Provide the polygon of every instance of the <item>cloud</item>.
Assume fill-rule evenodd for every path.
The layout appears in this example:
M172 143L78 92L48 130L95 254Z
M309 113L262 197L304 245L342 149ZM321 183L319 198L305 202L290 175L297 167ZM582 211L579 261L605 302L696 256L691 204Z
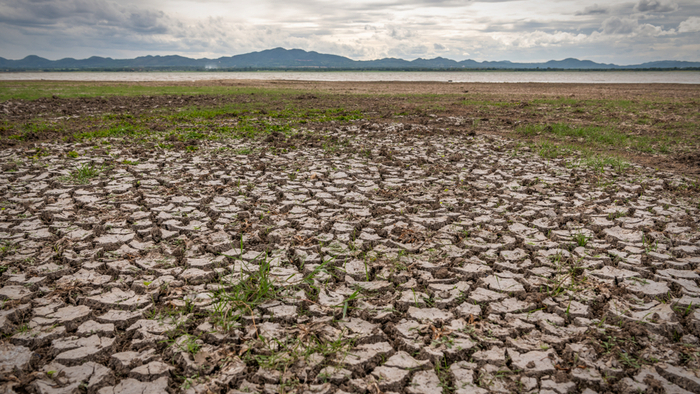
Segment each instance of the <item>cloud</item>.
M93 1L73 0L36 0L30 1L10 0L0 2L0 23L27 28L73 28L81 26L106 29L114 29L131 31L146 34L163 34L169 32L169 26L172 22L164 12L136 7L128 7L102 0Z
M642 24L635 30L635 35L639 37L658 37L665 36L676 35L677 33L675 29L664 30L662 27L649 24Z
M585 7L582 11L578 11L574 14L577 15L592 15L607 14L610 12L609 8L604 6L600 6L596 3L591 6Z
M455 59L531 61L571 57L626 64L662 58L694 60L700 56L700 43L694 33L700 30L700 3L696 0L623 0L619 2L596 0L581 0L579 12L561 5L561 0L526 2L519 0L293 0L284 2L260 0L249 6L242 0L179 0L175 2L162 0L0 0L0 55L7 58L21 58L31 53L54 59L68 56L82 58L94 55L125 58L149 54L215 58L278 47L293 48L336 54L362 60L393 56L408 59L440 56Z
M640 0L635 7L635 11L640 12L663 13L671 12L675 11L679 8L678 4L671 0Z
M589 36L584 34L574 34L567 32L558 31L551 33L540 31L533 32L521 35L511 42L511 45L523 48L558 46L563 44L572 43L583 41L589 38Z
M677 30L673 29L664 30L663 27L646 23L644 24L639 24L638 20L629 18L609 17L603 22L601 30L603 35L626 35L636 37L657 37L673 35L677 34Z
M685 33L700 32L700 17L691 17L686 20L680 23L678 31L680 33Z
M638 21L635 19L621 18L614 16L608 18L603 22L602 27L602 32L605 34L628 34L633 32L638 26Z
M387 26L386 33L392 38L400 40L411 38L413 35L412 31L405 28L401 28L394 26Z

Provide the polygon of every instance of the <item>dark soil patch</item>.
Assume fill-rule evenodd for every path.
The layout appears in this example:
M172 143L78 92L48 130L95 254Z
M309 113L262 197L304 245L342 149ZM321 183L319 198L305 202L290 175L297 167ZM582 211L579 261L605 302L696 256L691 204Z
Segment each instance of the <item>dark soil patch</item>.
M639 164L700 177L700 156L697 152L697 101L700 97L700 88L694 85L511 84L488 84L417 82L383 82L377 83L282 81L223 81L186 83L139 83L144 86L232 86L246 88L274 89L274 94L166 95L63 98L56 96L30 100L10 100L0 103L0 137L0 147L23 146L34 143L72 137L76 133L95 130L94 117L110 114L126 124L136 123L154 132L167 132L178 126L159 116L176 114L183 108L217 108L232 104L241 104L255 109L261 116L290 108L298 112L343 108L348 111L359 111L365 120L360 125L362 130L379 131L388 123L402 123L394 132L418 136L494 134L522 139L517 127L526 124L570 123L579 126L613 127L626 134L656 138L672 135L674 139L673 151L690 153L646 153L628 150L620 146L584 146L598 153L619 155ZM268 142L276 149L291 149L295 147L322 147L327 141L291 141L276 136ZM302 126L314 130L325 130L339 126L337 122L315 122L311 119ZM234 111L229 114L217 115L214 120L229 121L241 115ZM53 125L35 131L30 125L38 119ZM104 86L125 86L122 84L97 82L89 85ZM177 150L196 145L177 141ZM576 145L581 143L575 140L554 142ZM672 113L676 121L667 117Z

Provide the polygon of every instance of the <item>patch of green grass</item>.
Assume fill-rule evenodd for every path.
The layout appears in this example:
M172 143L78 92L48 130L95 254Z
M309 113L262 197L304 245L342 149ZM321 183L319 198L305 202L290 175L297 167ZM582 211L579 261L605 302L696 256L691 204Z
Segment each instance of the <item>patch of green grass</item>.
M223 290L213 293L218 302L214 304L213 314L214 324L226 329L234 322L238 321L242 314L250 313L252 315L254 309L260 304L267 301L279 298L279 291L274 284L270 274L271 267L266 258L262 258L257 270L247 273L245 278L230 286L222 284L231 289Z
M573 241L580 247L585 247L590 239L591 238L580 232L578 233L573 235Z
M315 290L314 279L320 272L324 272L329 262L321 264L305 277L301 278L300 282L295 278L290 277L281 279L277 278L277 284L270 273L272 268L266 256L262 255L257 260L249 263L240 261L244 268L241 273L242 278L234 278L231 283L222 282L220 289L212 294L216 300L211 310L213 324L226 329L239 320L242 315L252 315L254 310L261 304L282 297L283 291L295 290L298 286L305 285ZM285 286L285 282L290 282L290 286Z
M129 124L123 124L115 125L107 129L103 129L99 130L80 133L72 135L78 140L81 141L86 139L109 138L121 138L130 137L143 134L147 131L141 127Z
M609 219L607 220L613 220L620 217L626 217L627 215L627 213L622 211L615 211L615 212L608 214L607 218Z
M0 243L0 257L3 257L11 253L12 251L17 249L18 245L8 241L3 241L1 242ZM5 271L7 268L7 266L1 266L0 269L0 273Z
M439 384L441 387L444 393L449 393L455 391L455 387L451 386L450 382L452 381L451 376L449 368L447 364L447 359L443 358L444 365L438 362L435 366L435 371L437 375L439 380Z
M211 130L220 137L247 138L254 138L258 136L275 132L290 134L295 124L303 124L311 121L316 122L324 122L337 121L341 122L361 119L364 115L358 110L347 110L341 107L337 108L319 109L315 108L305 109L292 106L288 106L281 110L267 110L261 107L255 108L265 103L247 104L236 103L214 108L188 108L169 117L174 121L194 121L196 125ZM236 123L231 125L220 125L220 119L236 119ZM205 138L207 135L201 134L192 138ZM208 138L214 138L211 134Z
M135 119L134 115L130 114L105 114L103 117L105 120L122 121L129 119Z
M642 238L642 243L644 247L646 255L647 254L651 252L656 252L658 249L658 240L653 241L647 238L644 234Z
M189 131L185 133L180 135L180 139L183 141L196 140L206 139L209 137L208 134L203 133L195 131Z
M635 357L627 353L623 352L622 351L619 355L619 359L622 364L627 366L631 368L637 369L641 368L641 366L638 361Z
M550 125L538 124L532 124L520 126L516 129L519 134L530 137L537 136L541 136L549 138L553 137L562 140L571 140L591 146L596 147L605 147L626 148L632 151L648 153L661 152L670 152L667 141L660 137L653 137L638 135L630 135L611 126L602 127L598 126L576 126L563 123L548 124Z
M271 266L265 255L254 261L250 262L238 261L243 267L238 276L230 277L231 281L222 281L220 289L213 292L213 296L216 300L209 311L212 323L223 330L229 330L238 326L238 320L244 315L252 316L257 307L264 303L291 295L302 287L318 292L313 280L318 273L324 270L326 263L320 265L299 282L294 278L274 278L271 274ZM249 341L249 350L241 356L247 364L284 372L301 360L307 360L312 357L326 357L344 354L354 346L354 341L341 334L334 338L316 331L323 326L309 324L297 326L298 334L282 338L260 336ZM343 305L337 305L347 313L349 309L348 302ZM253 318L253 327L256 324ZM284 285L288 281L290 285Z
M540 105L565 106L572 106L572 107L580 105L582 101L577 99L571 98L559 98L555 99L536 99L532 101L533 104Z
M535 143L528 144L531 149L540 156L546 159L573 158L569 161L568 166L578 167L579 166L585 166L601 173L605 172L608 168L620 173L624 172L630 167L630 163L619 157L599 154L587 148L569 144L559 144L546 140L542 140ZM580 159L572 159L576 156L581 157Z
M630 163L625 160L618 157L612 156L597 155L593 155L583 159L582 164L593 169L594 170L601 173L604 173L606 168L609 167L618 172L623 172L630 167Z
M336 338L330 338L314 331L315 327L303 326L299 328L299 335L283 338L267 338L260 336L261 351L254 352L247 352L242 359L249 364L255 364L262 368L284 372L301 360L306 361L313 357L333 357L344 358L355 343L354 339L347 338L341 334Z
M182 347L182 350L187 352L193 355L196 355L199 350L200 350L201 346L197 341L198 338L191 335L186 336L188 337L179 345Z
M67 154L68 157L75 158L79 157L79 154L75 151L69 151Z
M567 156L571 154L571 150L566 148L561 147L561 146L545 140L533 145L532 147L537 154L542 157L548 159L556 159L563 156Z
M31 330L28 324L22 324L16 329L16 333L18 333L20 334L29 332Z
M234 151L235 154L240 155L247 155L252 154L254 150L253 149L248 147L243 147L245 148L241 148Z
M92 165L85 164L81 165L83 166L78 167L72 171L69 176L63 177L63 181L70 182L81 184L89 183L90 179L98 177L100 173L104 170L104 167L98 168Z

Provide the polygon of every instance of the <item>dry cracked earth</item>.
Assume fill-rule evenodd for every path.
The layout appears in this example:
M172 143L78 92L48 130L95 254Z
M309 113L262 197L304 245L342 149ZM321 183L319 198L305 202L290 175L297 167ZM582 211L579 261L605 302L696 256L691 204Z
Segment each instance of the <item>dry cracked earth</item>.
M2 150L0 237L2 243L0 381L3 393L300 393L656 393L700 393L700 314L698 204L684 177L634 166L619 174L612 168L588 168L571 159L545 160L511 140L499 137L419 133L415 126L358 124L319 131L329 143L312 143L274 156L266 147L292 143L275 134L264 140L201 142L196 150L136 149L113 139L110 152L77 143L41 143L38 147Z

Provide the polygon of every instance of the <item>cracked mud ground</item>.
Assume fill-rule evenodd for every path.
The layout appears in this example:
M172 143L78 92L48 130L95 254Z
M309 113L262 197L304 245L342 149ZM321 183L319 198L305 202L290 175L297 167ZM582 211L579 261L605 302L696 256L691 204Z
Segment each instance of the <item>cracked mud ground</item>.
M40 142L43 155L27 160L29 148L6 148L2 152L0 231L2 244L0 376L3 393L279 393L441 393L574 393L699 392L700 300L700 231L696 187L683 177L636 166L628 168L589 167L571 158L547 160L509 139L497 136L442 133L428 126L358 122L311 132L300 129L293 135L272 134L261 139L199 142L197 151L134 147L113 138L109 154L88 144ZM265 147L291 145L299 149L273 155Z

